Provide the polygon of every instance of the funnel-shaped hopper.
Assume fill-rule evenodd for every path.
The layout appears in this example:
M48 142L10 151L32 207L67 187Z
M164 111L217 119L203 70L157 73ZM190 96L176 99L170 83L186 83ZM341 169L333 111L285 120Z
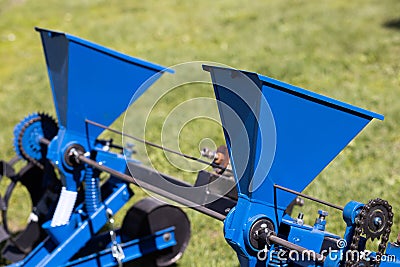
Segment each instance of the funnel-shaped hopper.
M283 209L290 203L294 196L286 192L277 190L274 202L274 183L301 192L340 152L373 118L383 119L383 116L308 91L258 74L218 67L204 66L211 74L220 114L236 178L239 182L239 191L250 198L269 204L277 204L279 208Z
M136 98L161 76L162 72L169 71L164 67L131 57L65 33L61 33L43 29L35 28L41 35L56 110L60 126L79 134L86 134L85 118L108 126L126 110L133 96ZM92 127L88 132L90 138L96 138L103 130L99 128Z

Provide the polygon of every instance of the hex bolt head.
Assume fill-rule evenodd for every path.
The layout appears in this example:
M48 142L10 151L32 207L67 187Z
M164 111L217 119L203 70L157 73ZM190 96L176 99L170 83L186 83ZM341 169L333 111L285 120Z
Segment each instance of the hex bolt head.
M167 232L168 233L164 233L163 235L163 239L166 243L167 242L171 240L171 234Z
M323 210L318 210L318 213L320 218L324 218L328 216L328 212Z
M328 212L323 210L318 210L318 213L319 215L328 216Z

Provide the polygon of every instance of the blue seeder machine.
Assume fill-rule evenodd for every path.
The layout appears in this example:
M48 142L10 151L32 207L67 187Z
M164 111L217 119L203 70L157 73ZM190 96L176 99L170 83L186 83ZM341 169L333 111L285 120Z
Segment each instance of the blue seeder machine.
M57 122L47 114L35 113L28 116L15 126L14 141L17 157L1 164L1 173L12 181L1 199L3 222L0 232L0 239L3 243L2 257L14 266L114 266L128 263L134 266L168 266L174 264L182 255L190 239L190 222L181 208L150 198L144 198L129 209L120 229L114 229L114 216L134 194L129 185L134 184L224 222L225 239L237 254L241 266L257 267L262 266L282 267L291 266L400 266L400 240L389 242L393 216L392 207L387 201L377 198L365 204L353 201L342 207L301 193L312 181L373 118L382 120L383 116L255 73L220 67L203 65L203 70L210 72L227 145L215 153L211 164L217 172L199 171L196 183L192 185L156 171L127 156L128 149L98 137L105 129L117 132L109 127L141 94L166 72L173 73L170 69L119 53L68 34L37 28L42 41L57 117ZM344 237L325 231L327 213L321 209L314 225L304 225L302 213L295 217L291 216L293 206L301 203L302 197L341 210L346 227ZM11 234L7 221L7 205L17 182L23 184L29 192L33 207L27 227L18 234ZM377 251L366 251L366 241L379 239ZM223 193L212 181L219 181L218 185L233 186L232 190ZM196 195L175 188L194 188L200 187ZM225 173L228 163L234 176L234 183ZM27 163L18 172L15 163L22 159ZM106 179L99 178L108 175Z

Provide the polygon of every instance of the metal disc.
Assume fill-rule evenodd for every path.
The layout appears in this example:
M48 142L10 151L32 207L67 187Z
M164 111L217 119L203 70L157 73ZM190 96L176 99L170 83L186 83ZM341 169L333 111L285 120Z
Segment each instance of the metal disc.
M58 191L61 187L61 182L57 179L53 168L49 166L45 171L31 163L29 163L21 168L18 173L11 178L12 181L7 188L4 198L4 205L9 208L10 199L18 181L25 186L30 196L30 201L32 205L33 209L29 211L37 217L34 219L30 219L25 228L15 233L10 233L8 218L12 214L8 214L8 209L3 209L1 213L3 221L3 226L7 233L11 234L12 237L2 246L1 257L13 262L20 261L39 243L47 236L46 232L40 227L42 223L49 219L55 208L55 201L58 197ZM57 193L53 193L53 198L49 197L52 191L56 191ZM19 201L27 201L24 198Z

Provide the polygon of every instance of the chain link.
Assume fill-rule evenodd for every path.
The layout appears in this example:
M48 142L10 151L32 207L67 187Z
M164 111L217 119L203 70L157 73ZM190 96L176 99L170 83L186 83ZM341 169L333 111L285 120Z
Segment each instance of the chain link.
M108 217L109 223L109 231L111 239L112 244L111 245L112 256L114 257L117 262L119 267L122 267L122 260L125 259L125 255L121 246L118 242L116 236L114 220L113 214L112 210L108 208L106 211Z
M380 235L381 241L378 246L378 250L376 254L376 266L378 267L380 263L381 256L385 253L385 251L391 230L391 227L393 223L393 216L391 204L390 206L387 201L378 198L376 199L371 199L368 203L364 205L362 209L355 219L355 227L353 236L352 241L350 245L350 251L354 251L358 250L360 238L363 231L363 228L366 223L368 223L367 218L368 212L374 207L380 205L386 208L388 212L388 218L384 218L387 220L385 227ZM351 260L347 259L345 263L345 267L357 267L360 259L355 260Z

